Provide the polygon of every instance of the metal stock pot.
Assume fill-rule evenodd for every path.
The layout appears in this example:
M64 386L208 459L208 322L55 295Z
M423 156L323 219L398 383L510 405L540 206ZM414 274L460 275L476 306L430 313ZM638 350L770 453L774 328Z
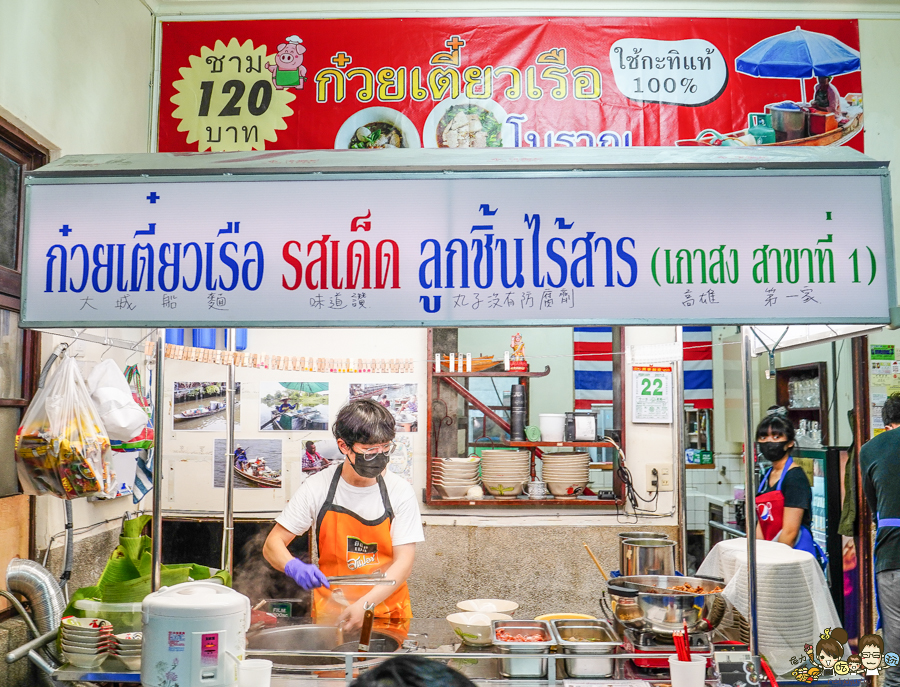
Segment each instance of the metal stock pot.
M715 628L721 620L722 613L711 614L714 605L725 603L718 592L711 592L717 586L723 586L723 580L693 577L645 575L617 577L608 582L608 592L612 602L612 610L617 620L627 627L638 630L651 632L661 635L669 635L682 629L685 621L689 632L707 632ZM670 588L685 584L703 588L705 593L699 594L675 591Z

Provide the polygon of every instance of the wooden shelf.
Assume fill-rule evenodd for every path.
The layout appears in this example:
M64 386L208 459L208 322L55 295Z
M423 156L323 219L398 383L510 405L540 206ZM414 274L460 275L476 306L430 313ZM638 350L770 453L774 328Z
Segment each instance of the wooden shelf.
M599 499L595 497L578 497L574 499L558 498L531 499L526 496L513 499L501 499L486 497L479 499L446 499L436 495L427 501L432 504L438 504L442 506L495 507L522 507L545 506L576 507L595 507L599 505L614 506L618 503L615 499Z
M686 469L715 469L717 465L713 464L685 464Z
M542 372L503 371L503 370L492 372L488 370L477 372L445 372L443 371L439 373L431 372L432 376L437 378L444 377L497 377L526 378L544 377L550 374L550 370L549 366L545 366L545 370Z
M609 448L615 448L615 445L610 442L521 442L517 442L511 441L503 446L518 448L551 447L586 447Z

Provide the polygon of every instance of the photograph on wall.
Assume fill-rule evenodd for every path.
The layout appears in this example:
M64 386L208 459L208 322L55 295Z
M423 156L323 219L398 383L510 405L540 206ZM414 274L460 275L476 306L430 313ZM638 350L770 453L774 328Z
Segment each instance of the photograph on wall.
M330 438L322 439L303 439L301 453L302 459L302 471L307 474L314 474L323 470L336 463L342 463L343 455L339 450L335 439Z
M351 401L363 398L374 400L388 409L394 417L396 432L414 432L418 430L418 411L417 384L364 383L362 384L350 384L349 389L349 397Z
M281 440L261 439L243 439L235 442L234 469L234 485L235 489L282 488L282 444ZM214 462L213 487L218 488L225 488L226 439L216 439L214 443Z
M329 421L329 382L267 382L260 382L259 428L265 431L327 430Z
M226 430L226 383L222 381L210 382L199 381L197 382L174 382L173 393L173 422L175 431L217 431L222 432ZM235 429L240 431L240 409L241 385L238 381L235 385Z
M392 454L387 469L413 484L412 465L412 437L405 435L398 435L395 439L396 448Z

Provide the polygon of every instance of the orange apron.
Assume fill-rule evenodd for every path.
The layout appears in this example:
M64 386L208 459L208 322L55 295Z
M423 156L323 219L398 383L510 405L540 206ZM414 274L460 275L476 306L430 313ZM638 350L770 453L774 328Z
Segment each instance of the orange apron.
M387 570L393 562L393 551L390 528L394 516L382 476L376 477L385 510L384 514L377 520L366 520L349 510L333 503L341 475L342 469L337 467L325 501L317 516L316 537L319 556L318 566L326 576L339 576L357 574L369 574L381 570ZM385 600L377 605L374 610L376 618L407 619L412 617L411 607L407 584L404 582ZM314 616L317 623L327 622L327 618L337 618L346 607L333 599L333 589L315 588L314 593ZM373 587L359 586L334 587L342 590L347 601L352 604L370 591Z

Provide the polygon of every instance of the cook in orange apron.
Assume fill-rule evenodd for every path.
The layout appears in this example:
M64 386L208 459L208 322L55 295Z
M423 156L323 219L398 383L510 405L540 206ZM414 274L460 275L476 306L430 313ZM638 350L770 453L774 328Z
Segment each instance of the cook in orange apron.
M377 520L365 520L348 509L334 503L334 498L341 476L341 469L336 469L327 496L318 514L316 524L316 537L319 556L318 567L327 576L337 576L367 574L387 570L393 561L393 549L390 530L394 514L391 508L385 483L381 474L376 478L385 511ZM361 586L335 586L333 590L321 587L314 589L314 619L320 624L337 618L347 607L334 599L334 590L341 589L348 604L353 604L370 591L371 587ZM396 587L390 596L374 608L376 619L390 619L392 625L412 617L411 607L407 584L403 583ZM384 627L387 623L381 622L377 626Z

